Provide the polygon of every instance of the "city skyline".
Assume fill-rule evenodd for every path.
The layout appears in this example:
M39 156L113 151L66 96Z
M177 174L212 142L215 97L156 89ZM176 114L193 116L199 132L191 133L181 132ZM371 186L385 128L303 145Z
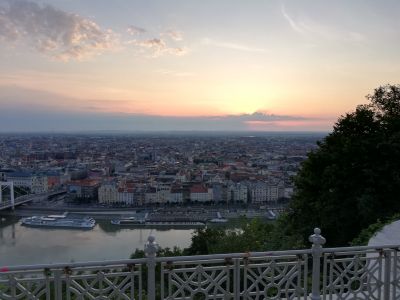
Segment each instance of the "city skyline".
M168 130L275 131L330 131L337 117L353 110L356 105L368 102L364 97L380 85L396 82L400 76L398 52L400 44L396 38L400 20L395 16L400 6L397 1L338 1L328 4L309 1L262 1L251 3L236 1L203 2L163 1L152 1L144 3L137 1L83 1L0 0L0 54L3 58L0 64L0 131L70 131L103 130L157 131Z

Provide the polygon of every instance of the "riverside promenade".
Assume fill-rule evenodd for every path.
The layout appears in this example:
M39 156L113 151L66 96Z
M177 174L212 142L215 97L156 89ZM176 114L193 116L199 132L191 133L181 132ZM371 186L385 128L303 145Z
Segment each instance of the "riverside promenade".
M284 210L282 207L264 209L248 208L206 207L208 206L174 207L142 207L110 208L95 206L74 206L44 205L30 204L19 207L14 210L5 210L0 212L0 215L9 216L28 216L54 214L67 212L77 214L87 215L101 219L111 219L120 216L132 216L143 217L146 215L149 220L172 221L186 220L197 221L206 221L217 217L218 213L224 218L228 219L247 218L263 218L272 220Z

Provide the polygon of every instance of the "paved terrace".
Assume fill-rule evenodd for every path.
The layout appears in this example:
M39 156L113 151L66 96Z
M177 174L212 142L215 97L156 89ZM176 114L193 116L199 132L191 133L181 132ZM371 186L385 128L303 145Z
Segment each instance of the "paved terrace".
M310 236L311 249L269 252L232 253L212 255L173 257L156 257L158 246L154 237L150 236L145 246L146 258L127 260L43 265L0 267L0 299L147 299L151 300L160 299L261 299L309 299L313 300L326 299L357 299L394 300L400 298L400 274L399 245L385 245L374 247L322 248L325 240L321 235L319 229L315 229L314 234Z

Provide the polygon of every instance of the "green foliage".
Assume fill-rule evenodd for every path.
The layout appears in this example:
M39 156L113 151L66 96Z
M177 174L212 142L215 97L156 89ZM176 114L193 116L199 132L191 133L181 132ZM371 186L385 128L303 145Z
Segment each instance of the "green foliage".
M160 248L157 254L158 257L164 257L179 256L186 255L182 249L176 246L172 248L172 249L168 247L164 248ZM130 255L130 259L133 259L144 258L145 256L144 250L137 249Z
M385 220L378 220L377 222L370 225L366 228L362 230L358 236L351 241L351 245L356 246L363 245L367 245L370 239L383 229L383 227L391 223L400 219L400 214L397 214Z
M236 252L259 251L266 251L268 237L274 226L272 224L266 223L258 219L255 219L249 222L243 222L239 228L235 229L212 229L210 228L198 230L192 237L192 244L188 249L188 253L193 254L202 254L223 253Z
M221 229L210 228L206 227L208 228L197 229L192 236L191 241L191 246L187 249L188 255L201 255L208 254L212 253L212 249L222 238L226 234L225 230Z
M292 236L283 236L279 227L277 226L281 223L268 223L260 219L255 219L249 220L244 218L236 229L224 228L206 228L198 229L192 234L191 244L188 248L182 249L177 247L171 248L161 248L156 256L163 257L190 255L202 255L220 253L245 252L254 251L278 250L286 246L289 248L298 248L304 246L298 243L299 239L295 242L291 240ZM134 253L131 254L130 258L142 258L145 256L143 250L136 249Z
M284 217L283 231L295 237L300 237L304 243L314 227L320 227L330 246L345 246L358 235L362 229L367 227L378 220L386 218L400 211L400 203L398 196L398 191L400 187L400 86L392 86L388 85L375 90L374 94L366 97L372 103L358 106L355 111L339 118L332 133L327 136L324 140L318 143L318 149L310 153L307 160L303 163L302 168L295 180L297 191L292 200L288 215Z
M292 230L288 224L290 224L290 215L286 213L282 214L274 224L273 230L268 234L267 249L265 250L285 250L296 249L309 248L311 244L307 241L304 241L302 237L296 231Z

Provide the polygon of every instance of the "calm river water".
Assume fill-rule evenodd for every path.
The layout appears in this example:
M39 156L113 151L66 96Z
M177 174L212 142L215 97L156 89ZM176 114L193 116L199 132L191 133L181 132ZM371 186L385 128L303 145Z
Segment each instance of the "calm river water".
M149 234L153 234L156 238L157 242L163 247L172 247L176 245L180 247L185 247L189 246L193 229L173 230L165 230L122 228L111 225L109 220L98 220L94 230L33 228L20 225L18 218L8 218L0 222L0 266L8 266L24 264L54 263L58 262L110 260L113 259L127 259L136 248L143 249L145 243Z

